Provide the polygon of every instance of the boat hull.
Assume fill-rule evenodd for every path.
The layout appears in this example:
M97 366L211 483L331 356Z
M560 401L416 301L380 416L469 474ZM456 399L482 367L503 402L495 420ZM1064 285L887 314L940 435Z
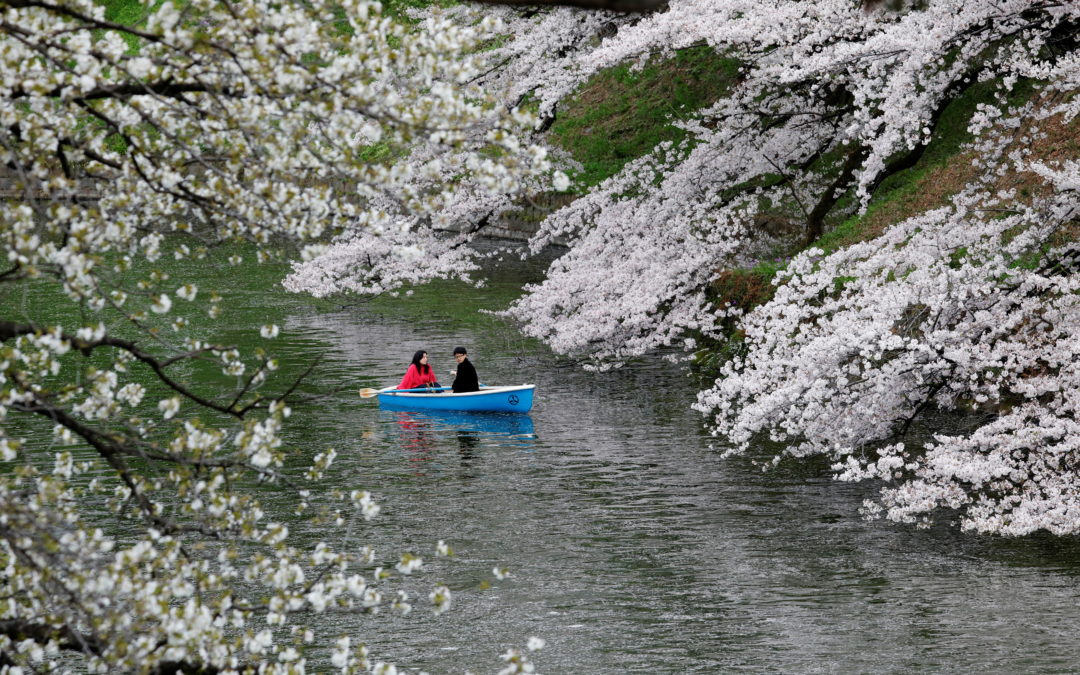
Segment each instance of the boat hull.
M454 393L448 390L438 393L430 393L420 390L399 390L392 387L378 391L378 398L380 406L387 409L406 410L460 411L475 412L514 412L525 413L530 411L533 403L535 385L519 385L521 386L483 387L478 392Z

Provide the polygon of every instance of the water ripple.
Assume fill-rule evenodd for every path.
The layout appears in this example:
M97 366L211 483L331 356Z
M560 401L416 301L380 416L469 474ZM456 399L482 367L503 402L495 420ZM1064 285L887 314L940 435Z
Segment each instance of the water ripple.
M1066 671L1080 663L1080 646L1071 633L1080 616L1080 544L1066 540L1005 541L964 535L946 526L923 530L859 520L858 508L873 486L836 484L811 466L763 473L746 459L719 460L690 405L694 394L684 374L667 362L642 362L621 372L599 375L568 368L543 350L476 321L410 321L405 299L398 314L362 309L334 314L300 314L293 321L334 364L324 378L370 387L395 383L414 348L429 348L437 373L449 368L451 347L466 343L484 382L537 384L539 400L530 416L443 416L381 411L373 402L345 396L327 403L295 440L299 445L333 445L339 452L331 487L373 489L385 507L381 518L354 529L356 541L389 551L401 546L429 552L440 538L454 546L457 561L434 572L456 592L453 612L436 620L420 609L408 617L370 622L357 618L339 619L343 628L361 633L375 654L436 673L499 670L501 650L541 635L549 644L536 658L540 670L551 673L754 672ZM511 576L498 581L489 572L493 566L508 567ZM444 311L453 316L452 297Z

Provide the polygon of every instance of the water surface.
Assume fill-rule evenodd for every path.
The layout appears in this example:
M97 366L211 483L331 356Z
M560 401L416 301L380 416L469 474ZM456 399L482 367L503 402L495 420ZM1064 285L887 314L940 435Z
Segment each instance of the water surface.
M326 445L340 452L328 487L371 489L385 509L378 519L350 527L346 545L373 544L386 557L404 548L432 560L435 541L446 540L456 551L453 565L433 565L417 590L443 580L455 592L452 612L434 619L419 595L414 613L400 618L336 617L342 631L360 635L379 658L431 672L492 672L502 667L498 654L537 635L548 643L534 661L546 673L701 672L871 672L1071 672L1080 661L1080 644L1073 638L1080 615L1077 540L1042 537L1008 540L962 534L946 522L927 530L859 519L858 508L874 486L835 483L820 466L790 464L763 473L751 458L722 459L690 406L697 387L680 367L660 359L645 360L613 373L591 374L559 359L498 321L475 313L477 308L503 306L517 291L525 268L477 291L452 283L421 289L414 296L336 307L292 301L284 311L288 344L297 356L325 358L318 378L351 388L322 403L299 409L291 441L314 452ZM356 397L354 388L394 384L416 349L427 349L437 373L448 384L452 348L465 344L485 384L537 384L537 403L530 415L432 415L385 411ZM504 581L491 576L495 565L511 570Z

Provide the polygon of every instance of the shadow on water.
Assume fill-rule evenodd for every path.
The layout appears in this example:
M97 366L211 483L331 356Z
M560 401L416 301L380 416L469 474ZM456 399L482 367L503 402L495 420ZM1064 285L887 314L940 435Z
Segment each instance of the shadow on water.
M380 410L380 420L384 423L391 420L404 430L425 428L435 432L448 431L471 434L477 437L493 437L499 445L530 447L535 439L535 432L532 419L528 414L443 411L414 411Z

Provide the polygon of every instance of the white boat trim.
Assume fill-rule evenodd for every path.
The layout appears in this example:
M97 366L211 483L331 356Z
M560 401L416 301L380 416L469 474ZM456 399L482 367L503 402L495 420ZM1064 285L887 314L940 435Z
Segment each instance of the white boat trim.
M450 396L455 397L466 397L491 394L494 393L504 393L529 389L534 389L536 385L532 384L526 384L522 385L500 386L483 386L479 391L469 392L462 392L456 393L450 390L432 393L403 391L402 393L394 393L399 390L394 386L388 387L378 391L378 394L386 394L403 398L426 398L435 396L444 397Z

